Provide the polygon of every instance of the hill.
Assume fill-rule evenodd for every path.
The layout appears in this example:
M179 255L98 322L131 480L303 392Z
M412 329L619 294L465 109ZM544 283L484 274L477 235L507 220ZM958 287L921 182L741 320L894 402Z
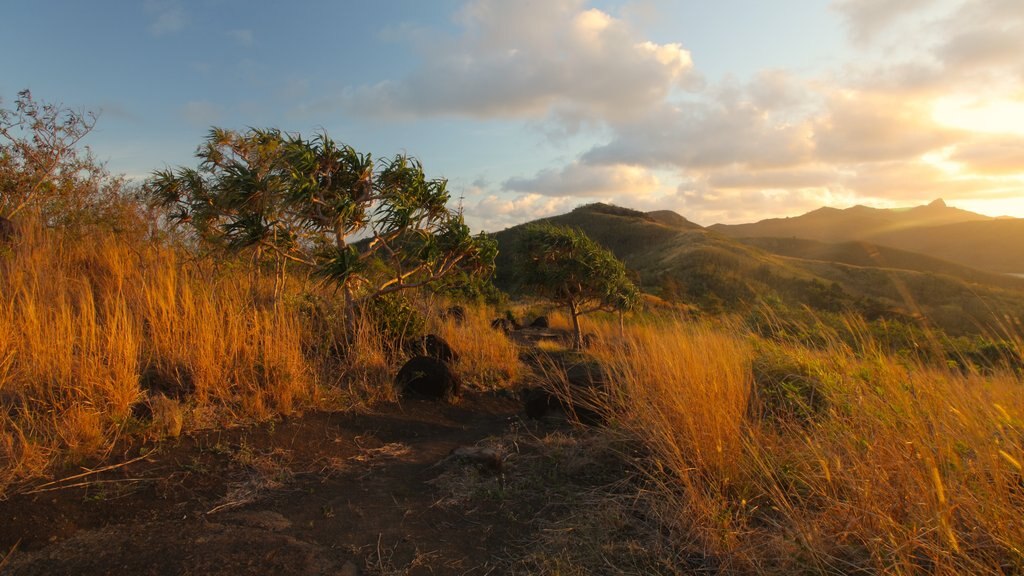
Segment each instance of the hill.
M743 243L754 246L777 255L793 258L840 263L863 267L892 268L951 276L972 283L978 282L1011 289L1024 289L1024 279L1004 274L984 272L980 270L920 253L861 241L830 243L798 238L754 237L738 239Z
M742 241L689 222L684 217L663 211L651 214L603 204L591 204L542 221L579 228L614 253L636 274L644 290L670 301L678 299L710 311L742 311L767 300L832 312L854 309L870 318L926 316L951 333L959 334L983 331L1001 320L1000 311L1020 316L1024 311L1024 280L982 272L933 258L877 246L771 241ZM505 290L517 290L512 264L518 234L526 223L494 234L499 246L497 285Z
M996 273L1024 273L1024 220L1011 218L994 218L947 206L941 199L928 204L907 209L881 209L859 206L843 209L824 207L796 217L768 219L753 223L734 225L716 224L708 228L734 238L798 238L830 243L867 242L913 252Z

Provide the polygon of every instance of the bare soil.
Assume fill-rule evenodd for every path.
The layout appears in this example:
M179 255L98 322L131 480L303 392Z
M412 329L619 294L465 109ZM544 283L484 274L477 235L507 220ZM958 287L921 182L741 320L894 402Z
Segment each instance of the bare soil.
M529 526L510 511L500 495L504 485L503 471L449 456L455 448L493 444L500 450L527 425L519 419L520 405L508 392L470 392L455 404L413 399L379 406L367 414L313 413L255 427L199 433L149 446L130 446L121 455L61 475L68 480L30 487L0 503L0 552L9 556L1 572L18 575L95 574L475 574L504 573L510 544L528 537ZM454 476L472 480L472 507L449 505L453 490L438 480ZM78 473L128 461L108 471L72 478Z

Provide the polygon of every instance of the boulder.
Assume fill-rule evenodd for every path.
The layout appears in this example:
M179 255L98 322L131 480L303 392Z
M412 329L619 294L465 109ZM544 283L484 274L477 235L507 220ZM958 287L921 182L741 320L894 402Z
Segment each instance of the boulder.
M448 364L451 364L458 361L459 355L451 347L445 339L438 335L434 334L428 334L410 343L409 349L412 355L429 357L434 358Z
M600 425L606 420L600 409L605 405L604 398L608 384L606 374L598 363L592 362L578 362L565 370L565 382L558 382L545 386L528 389L523 395L524 409L528 417L538 420L552 413L561 412L578 422L587 425Z
M459 395L461 387L461 381L448 364L432 357L420 355L411 359L402 366L395 378L394 384L401 394L414 394L430 398L449 401Z
M548 317L546 315L542 315L537 317L531 322L530 327L532 328L549 329L550 325Z

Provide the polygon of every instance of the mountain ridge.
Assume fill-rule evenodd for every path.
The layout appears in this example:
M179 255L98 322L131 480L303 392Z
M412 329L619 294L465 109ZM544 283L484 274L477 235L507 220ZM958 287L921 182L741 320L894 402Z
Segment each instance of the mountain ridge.
M1024 273L1024 219L988 216L949 206L940 198L928 204L898 209L873 208L859 205L843 209L822 207L798 216L768 219L744 224L713 224L709 229L733 238L783 238L804 239L827 243L864 242L917 253L994 273Z
M670 211L643 212L604 204L592 204L576 208L570 212L534 221L576 227L610 250L630 268L645 291L671 301L675 291L678 300L708 311L746 310L768 300L830 312L857 311L870 318L886 317L903 318L924 314L952 333L969 333L999 320L993 310L1011 310L1016 314L1024 313L1024 280L979 271L967 267L903 251L868 244L836 245L789 242L743 241L693 223ZM518 235L531 221L493 234L499 245L498 273L494 282L504 290L516 292L517 284L513 262ZM870 258L872 253L880 254L881 260Z

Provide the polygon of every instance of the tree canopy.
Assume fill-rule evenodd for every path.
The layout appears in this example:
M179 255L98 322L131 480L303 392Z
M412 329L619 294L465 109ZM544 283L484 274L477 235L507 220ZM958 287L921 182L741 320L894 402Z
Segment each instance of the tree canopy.
M579 319L581 315L601 310L612 312L631 310L640 304L640 291L629 278L624 264L608 250L600 246L579 229L547 224L534 224L526 227L520 239L521 244L517 268L521 276L523 286L567 308L573 321L576 346L580 345L582 337Z
M409 288L427 285L457 272L485 275L492 273L496 244L484 235L472 236L460 213L446 207L450 197L445 179L427 179L419 160L402 154L375 162L371 156L334 141L322 133L310 139L273 129L252 129L242 132L213 128L196 154L200 161L197 168L184 167L156 172L148 184L148 195L155 203L168 209L172 222L190 225L201 239L235 252L251 250L257 258L267 258L283 266L288 261L311 267L313 274L341 285L349 303Z

